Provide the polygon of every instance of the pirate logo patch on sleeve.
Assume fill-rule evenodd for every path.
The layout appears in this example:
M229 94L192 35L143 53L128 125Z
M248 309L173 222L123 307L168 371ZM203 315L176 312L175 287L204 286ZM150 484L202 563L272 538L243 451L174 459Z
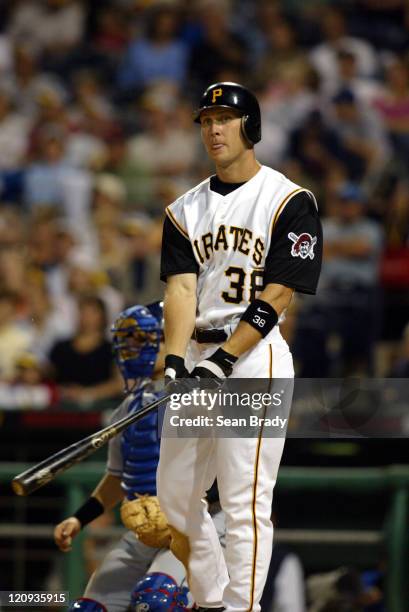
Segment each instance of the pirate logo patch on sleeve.
M291 255L294 257L300 257L305 260L308 256L312 260L315 255L314 251L314 247L317 242L317 237L313 237L308 233L303 233L298 236L295 233L291 232L288 234L288 238L292 241Z

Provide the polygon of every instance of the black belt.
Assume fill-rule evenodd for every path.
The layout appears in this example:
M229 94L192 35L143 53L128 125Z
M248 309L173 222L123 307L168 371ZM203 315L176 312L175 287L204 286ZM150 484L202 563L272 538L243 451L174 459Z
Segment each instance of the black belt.
M204 343L215 344L224 342L228 337L227 333L222 329L209 329L195 328L191 338L198 343Z

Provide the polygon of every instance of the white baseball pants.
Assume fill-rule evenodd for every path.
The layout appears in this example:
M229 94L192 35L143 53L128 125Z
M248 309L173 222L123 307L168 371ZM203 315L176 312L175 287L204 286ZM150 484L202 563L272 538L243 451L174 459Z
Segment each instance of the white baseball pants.
M258 612L271 556L273 533L271 518L272 496L284 445L284 437L228 438L213 437L191 438L168 437L162 437L157 479L160 505L178 536L186 540L188 553L183 561L186 565L190 589L197 603L205 607L225 606L227 612ZM234 366L232 378L271 378L290 379L289 386L294 375L292 358L287 345L277 330L272 342L262 340L252 349L243 355ZM203 497L217 475L220 500L226 519L226 547L224 555ZM200 345L191 341L186 362L188 369L217 350L217 345Z

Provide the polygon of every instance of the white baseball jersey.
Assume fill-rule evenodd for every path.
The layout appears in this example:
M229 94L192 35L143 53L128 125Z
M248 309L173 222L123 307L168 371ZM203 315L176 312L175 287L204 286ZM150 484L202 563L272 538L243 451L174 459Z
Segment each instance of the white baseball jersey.
M167 217L182 236L190 242L195 262L185 269L178 260L175 269L172 265L177 247L171 237L172 245L166 245L170 238L164 233L162 264L162 279L171 274L196 270L198 274L197 301L197 326L205 328L220 328L245 311L250 302L256 298L267 282L280 282L280 278L274 279L274 274L279 272L279 262L268 265L268 256L272 251L277 222L286 207L292 203L296 195L301 194L310 201L310 207L316 209L315 198L309 191L287 179L284 175L263 165L253 178L225 195L212 190L212 177L207 179L183 195L166 209ZM293 260L293 266L298 268L301 261L305 268L315 269L315 247L317 240L317 230L311 235L311 223L304 228L295 223L285 237L289 258ZM287 281L282 283L310 294L315 291L315 286L304 286L298 278L294 286ZM306 253L305 257L297 242L302 236ZM271 276L266 278L266 268Z

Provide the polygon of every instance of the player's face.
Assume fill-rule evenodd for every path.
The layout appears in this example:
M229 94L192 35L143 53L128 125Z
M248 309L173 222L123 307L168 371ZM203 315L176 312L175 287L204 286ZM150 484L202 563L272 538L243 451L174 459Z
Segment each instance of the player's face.
M200 117L202 139L209 156L217 165L226 166L236 160L247 148L241 133L241 117L239 113L233 109L223 108L216 108L203 111Z

